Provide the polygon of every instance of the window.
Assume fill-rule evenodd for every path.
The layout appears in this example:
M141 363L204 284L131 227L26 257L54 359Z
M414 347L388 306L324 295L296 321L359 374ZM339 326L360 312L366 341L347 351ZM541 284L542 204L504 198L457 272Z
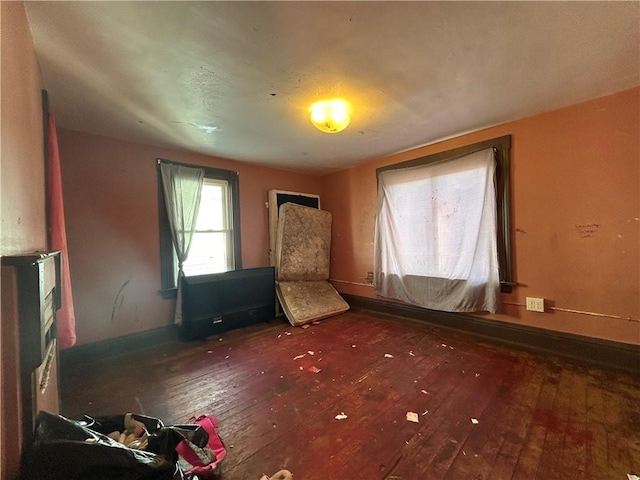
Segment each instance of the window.
M232 243L233 233L228 220L233 215L230 207L229 186L227 181L209 178L205 178L201 195L200 206L196 223L196 228L192 238L188 256L183 266L185 276L224 272L234 269L234 263Z
M510 135L434 155L378 169L378 210L375 241L375 286L378 294L428 308L449 311L497 311L499 290L508 291L512 288L509 234L509 200L508 183Z
M201 194L195 233L192 238L188 256L183 266L184 272L186 276L223 272L242 268L241 257L239 203L239 184L237 172L206 167L187 165L204 169L205 176ZM166 299L175 296L177 269L177 261L171 235L162 188L162 182L159 166L161 160L158 159L158 190L161 268L161 291Z

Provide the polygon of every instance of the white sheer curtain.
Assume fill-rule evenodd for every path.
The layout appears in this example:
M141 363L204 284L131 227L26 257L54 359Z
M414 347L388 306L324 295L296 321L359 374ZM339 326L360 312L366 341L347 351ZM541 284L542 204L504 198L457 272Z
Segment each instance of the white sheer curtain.
M494 181L495 163L493 148L489 148L454 160L408 168L382 171L378 177L378 213L375 234L375 286L377 294L435 310L457 312L484 311L496 312L499 308L499 295L500 287L497 248L497 216Z
M200 203L202 187L204 179L204 170L170 163L160 163L165 202L174 245L178 262L177 295L176 300L175 323L182 324L181 278L184 276L183 265L188 255L189 249L195 228Z

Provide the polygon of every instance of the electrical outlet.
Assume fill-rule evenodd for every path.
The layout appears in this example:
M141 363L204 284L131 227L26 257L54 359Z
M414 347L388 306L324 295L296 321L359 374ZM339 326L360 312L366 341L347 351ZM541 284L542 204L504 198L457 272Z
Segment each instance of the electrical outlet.
M368 284L373 284L374 280L374 276L373 272L367 272L367 276L365 280L366 280Z
M530 311L539 312L543 312L545 311L544 306L544 300L543 298L535 297L526 297L526 310Z

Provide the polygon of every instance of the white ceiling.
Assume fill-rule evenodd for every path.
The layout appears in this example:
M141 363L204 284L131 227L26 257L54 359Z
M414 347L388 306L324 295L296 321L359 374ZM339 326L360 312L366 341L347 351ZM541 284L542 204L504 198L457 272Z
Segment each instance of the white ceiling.
M640 85L640 2L291 2L45 2L27 1L25 6L51 107L61 127L153 145L173 147L226 158L315 173L325 173L467 132L517 119ZM309 121L308 106L319 98L342 96L353 104L352 124L342 133L328 134L316 130Z

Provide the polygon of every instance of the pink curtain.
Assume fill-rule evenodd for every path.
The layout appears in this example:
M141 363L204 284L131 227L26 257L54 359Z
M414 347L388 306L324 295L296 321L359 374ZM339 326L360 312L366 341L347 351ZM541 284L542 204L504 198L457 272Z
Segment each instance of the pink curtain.
M68 256L66 229L64 211L60 161L55 120L54 115L49 112L48 117L47 152L47 163L48 209L49 221L50 249L54 251L61 250L62 282L62 305L57 314L57 334L60 348L68 348L76 344L75 319Z

